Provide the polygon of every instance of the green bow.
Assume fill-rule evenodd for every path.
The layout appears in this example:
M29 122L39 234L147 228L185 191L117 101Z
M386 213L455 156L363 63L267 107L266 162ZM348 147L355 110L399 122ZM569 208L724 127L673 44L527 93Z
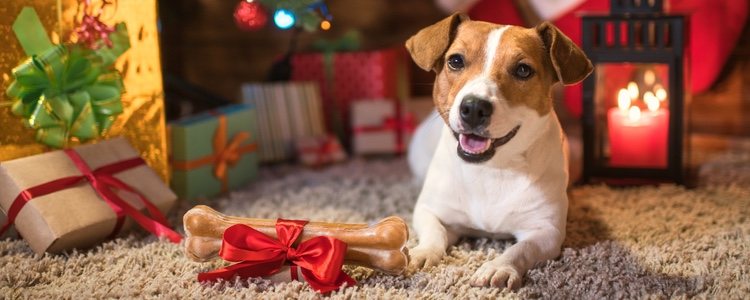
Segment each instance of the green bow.
M78 45L52 45L42 30L43 38L38 36L28 37L39 33L42 25L33 9L24 8L14 24L14 31L25 52L31 57L11 71L15 79L5 92L13 100L12 113L26 119L26 123L37 131L36 137L39 142L58 148L65 147L70 138L77 138L82 141L97 138L112 125L115 119L123 110L121 99L123 88L122 78L119 73L112 65L116 59L130 47L127 30L124 23L117 24L116 31L109 35L113 43L112 49L102 45L95 50L88 49Z

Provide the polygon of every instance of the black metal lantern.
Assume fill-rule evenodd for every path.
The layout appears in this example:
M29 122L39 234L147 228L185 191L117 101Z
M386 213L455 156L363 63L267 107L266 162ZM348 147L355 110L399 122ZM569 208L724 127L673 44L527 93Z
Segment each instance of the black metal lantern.
M583 122L584 156L583 181L599 180L627 184L658 181L669 181L684 185L686 174L687 147L685 110L686 96L685 84L687 77L685 48L686 18L679 15L667 15L662 12L662 0L611 0L611 13L607 15L587 15L582 17L583 49L595 66L594 71L583 83Z

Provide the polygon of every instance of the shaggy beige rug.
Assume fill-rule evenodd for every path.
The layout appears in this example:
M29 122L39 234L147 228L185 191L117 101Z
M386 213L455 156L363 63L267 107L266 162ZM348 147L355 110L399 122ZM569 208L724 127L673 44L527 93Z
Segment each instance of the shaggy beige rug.
M597 186L576 187L572 190L567 237L561 257L538 267L528 273L521 289L517 291L470 287L468 281L471 275L482 263L498 255L513 242L482 239L466 239L450 249L440 265L408 276L388 276L359 267L345 268L360 284L332 294L330 298L373 298L388 299L411 298L447 299L460 298L569 298L573 299L699 297L726 299L750 298L750 162L746 153L702 169L702 175L709 184L691 190L669 185L657 187L620 188ZM297 282L274 284L258 279L208 285L198 284L196 274L217 267L220 263L198 264L185 258L179 246L138 233L100 245L95 249L71 252L65 255L34 255L22 240L0 240L0 298L52 298L320 298L305 284ZM410 176L403 160L354 161L321 171L305 170L287 166L276 167L262 172L263 179L210 204L219 210L232 215L271 218L279 217L348 222L372 222L389 215L398 215L410 222L412 208L419 190L410 184ZM173 216L175 223L189 206L185 204Z

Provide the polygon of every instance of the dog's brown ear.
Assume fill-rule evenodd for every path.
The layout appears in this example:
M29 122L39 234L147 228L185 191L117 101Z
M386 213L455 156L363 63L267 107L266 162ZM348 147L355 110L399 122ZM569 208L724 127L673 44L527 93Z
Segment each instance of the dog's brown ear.
M454 38L456 29L460 23L470 19L466 15L456 13L432 25L421 30L415 35L408 39L406 43L406 47L416 64L421 68L427 71L435 69L438 63Z
M548 22L544 22L535 28L542 40L546 49L549 53L552 65L559 81L565 84L573 84L581 81L587 77L593 70L593 66L582 50L556 27Z

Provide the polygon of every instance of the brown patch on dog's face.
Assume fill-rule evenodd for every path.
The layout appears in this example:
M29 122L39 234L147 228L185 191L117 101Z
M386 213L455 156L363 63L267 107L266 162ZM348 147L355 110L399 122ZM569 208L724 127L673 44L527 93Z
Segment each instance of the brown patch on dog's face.
M446 51L439 68L435 70L437 74L433 92L433 99L437 109L441 116L447 121L448 119L448 113L454 101L455 97L467 81L480 75L482 71L485 61L486 51L485 46L489 32L500 26L490 23L473 21L469 21L460 24L457 30L455 39ZM453 70L446 65L449 57L455 54L461 55L464 59L464 69L459 71Z
M551 90L552 85L556 82L551 61L542 41L534 29L530 29L512 26L505 31L499 44L490 75L498 83L502 95L511 107L524 105L536 111L540 116L546 114L552 109ZM518 77L519 68L524 65L531 69L531 75L527 78Z
M510 106L525 105L543 115L549 112L552 107L550 88L555 83L553 67L541 39L534 29L509 26L502 35L488 75L498 85L500 93ZM485 68L487 53L488 36L491 31L504 26L483 22L469 21L461 24L458 28L455 39L446 52L443 61L442 68L438 69L433 94L435 104L440 114L447 120L449 111L455 101L461 101L455 97L469 80L479 77ZM463 55L465 68L459 71L452 70L446 66L447 58L455 54ZM514 74L521 63L530 66L533 74L527 79L518 78Z

